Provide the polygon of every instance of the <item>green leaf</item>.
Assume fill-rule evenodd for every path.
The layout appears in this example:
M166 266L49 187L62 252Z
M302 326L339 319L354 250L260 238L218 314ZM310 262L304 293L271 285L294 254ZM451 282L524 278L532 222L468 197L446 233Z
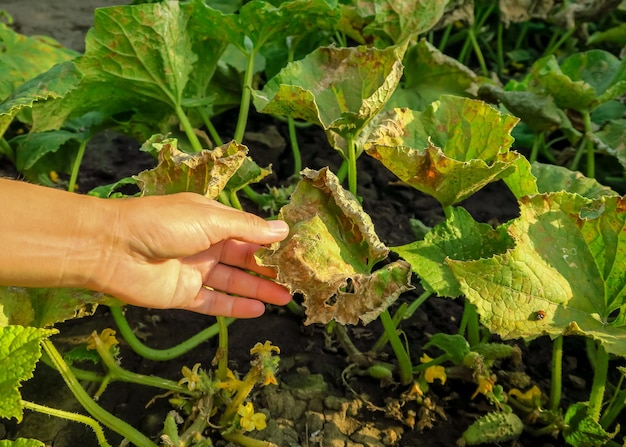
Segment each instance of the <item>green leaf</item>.
M614 27L601 31L597 31L592 34L587 41L587 45L594 45L600 43L607 42L611 42L616 44L622 47L626 45L626 23L622 23Z
M422 34L431 29L442 17L448 0L375 0L373 4L374 12L373 22L367 25L362 32L366 36L375 36L395 44L399 44L417 35Z
M185 10L181 10L178 2L160 2L160 3L100 8L95 11L94 26L87 35L85 55L75 60L76 66L83 78L77 88L69 95L55 101L47 101L33 110L34 130L40 131L60 128L64 122L96 109L107 117L126 112L147 113L154 123L174 113L182 104L183 94L197 58L192 49L192 42L187 30L188 15Z
M480 87L479 94L481 98L488 98L502 103L510 113L516 116L525 122L533 132L548 132L556 130L564 123L569 123L569 120L565 114L555 103L551 96L544 96L531 91L508 91L494 85L484 85Z
M38 440L34 439L19 438L14 441L6 440L0 440L0 447L45 447L44 443Z
M382 50L360 46L347 48L320 47L301 60L290 64L264 86L263 90L254 92L254 104L258 111L301 119L322 126L332 142L337 135L342 138L355 137L383 107L395 89L402 74L401 54L405 50L392 47ZM337 150L345 150L341 143L334 143Z
M0 137L3 135L15 116L21 111L32 107L38 101L61 98L77 87L83 76L72 61L54 66L48 71L30 80L15 90L13 94L0 105Z
M537 179L533 174L530 162L524 157L519 157L514 163L516 170L503 179L506 184L517 199L528 195L537 194L539 191L537 185Z
M552 96L558 107L565 109L571 109L583 112L589 112L599 105L622 95L626 92L626 59L621 61L610 53L602 50L591 50L586 52L572 54L563 61L560 66L554 56L549 56L541 59L534 64L531 70L529 88L534 91L545 96Z
M594 133L593 135L596 139L597 146L607 152L616 156L622 166L626 169L626 119L611 120L600 130Z
M257 51L269 41L279 39L285 40L288 36L300 36L312 31L319 31L333 28L338 20L338 11L323 0L298 0L282 2L277 8L267 1L255 0L246 3L235 13L226 14L212 8L197 1L193 3L194 12L203 24L206 23L205 33L223 35L228 42L234 45L246 54Z
M71 318L78 318L90 315L96 310L98 304L112 305L119 303L116 299L97 292L79 289L57 288L53 289L43 288L0 287L0 327L11 325L17 325L39 327L47 327Z
M144 195L161 195L182 192L194 192L216 200L220 193L245 160L248 148L233 141L211 150L205 150L192 154L187 154L177 149L177 139L168 138L161 141L157 140L149 142L158 152L159 163L156 168L145 171L133 177Z
M449 356L452 362L457 365L462 364L464 358L470 351L470 347L465 337L458 334L435 333L424 346L424 350L434 346L440 349Z
M565 426L563 430L563 436L568 445L575 447L599 447L605 445L613 437L604 430L600 424L587 414L588 406L584 403L577 403L568 407L564 420Z
M616 196L618 194L609 188L599 183L596 179L588 178L577 171L572 171L564 167L536 162L532 164L532 172L536 178L539 193L545 193L563 191L579 194L584 197L591 199L596 199L605 196Z
M19 388L22 382L33 377L33 372L41 354L40 341L57 332L53 329L46 329L18 326L0 327L0 418L15 418L21 423L23 413ZM26 439L23 445L29 445Z
M70 60L80 54L64 47L57 42L50 38L28 37L15 32L5 24L0 22L0 101L5 99L20 85L46 71L55 65Z
M442 53L425 39L421 39L418 43L408 49L403 61L405 66L404 71L405 78L403 86L395 91L390 101L393 107L408 107L414 110L424 110L429 105L444 95L475 96L478 90L477 77L471 70L456 60Z
M319 171L304 169L303 178L292 195L290 204L281 209L278 217L290 224L290 235L283 241L275 243L269 248L262 248L255 256L260 264L274 268L277 272L277 281L291 291L303 294L307 318L305 324L326 323L333 319L342 324L356 324L360 320L366 324L372 321L405 291L411 289L409 265L403 261L392 262L377 270L372 271L374 265L387 257L388 250L376 235L370 218L363 210L358 200L341 187L339 180L325 167Z
M272 173L271 166L267 168L263 168L256 164L252 158L246 156L241 166L232 176L224 189L230 192L240 190L252 183L257 183Z
M367 153L381 161L385 166L402 180L417 189L433 196L445 207L465 199L489 183L505 177L514 171L519 154L508 151L513 140L509 132L517 122L516 118L503 114L481 101L445 95L423 112L416 112L406 109L397 109L390 111L381 124L370 136L365 146Z
M544 333L554 337L564 334L581 334L599 340L610 353L626 356L626 275L623 268L626 256L626 207L621 196L603 196L593 200L562 191L556 193L542 194L520 198L520 216L508 225L508 233L516 245L505 252L492 257L468 261L446 259L466 298L477 307L482 322L490 331L503 337L532 339Z
M462 293L459 287L459 283L445 261L449 259L465 261L489 257L496 253L502 253L511 246L512 242L506 233L505 226L494 229L489 225L476 222L464 208L452 208L451 213L447 220L436 226L427 234L423 240L402 246L392 247L392 251L398 254L410 264L412 269L420 278L422 286L427 290L440 296L451 297L459 297Z

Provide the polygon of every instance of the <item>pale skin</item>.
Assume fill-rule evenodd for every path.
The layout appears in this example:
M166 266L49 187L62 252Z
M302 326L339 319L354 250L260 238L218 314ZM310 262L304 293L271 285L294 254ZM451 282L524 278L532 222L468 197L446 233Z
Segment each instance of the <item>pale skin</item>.
M0 285L35 287L81 287L110 294L129 304L152 308L178 308L205 314L248 318L260 316L265 311L265 303L283 305L290 301L291 296L287 290L272 280L275 275L271 269L257 265L253 255L260 246L284 239L288 234L288 225L281 221L267 221L255 215L230 208L197 194L189 193L125 199L102 199L29 184L24 182L0 179L0 203L2 207L0 222Z

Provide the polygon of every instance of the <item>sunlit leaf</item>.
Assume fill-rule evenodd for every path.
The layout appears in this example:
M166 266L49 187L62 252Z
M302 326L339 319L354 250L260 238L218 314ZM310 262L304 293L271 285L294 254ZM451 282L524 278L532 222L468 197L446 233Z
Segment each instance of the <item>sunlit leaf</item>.
M233 141L211 150L203 150L197 153L191 154L180 151L177 147L177 139L168 138L161 141L152 141L152 146L158 150L158 166L134 176L143 195L161 195L182 192L194 192L216 200L220 193L233 175L246 160L247 148Z
M334 141L335 134L342 138L355 137L383 107L395 89L402 75L401 58L404 50L393 47L381 50L361 46L348 48L320 47L301 60L290 64L266 84L262 91L254 91L254 104L260 112L298 118L321 126L329 135L329 140ZM345 147L335 147L344 151Z
M101 293L81 289L59 288L42 288L0 287L0 327L11 325L17 325L39 327L47 327L66 320L91 315L96 309L98 304L117 304L117 300Z
M97 108L105 117L123 113L148 114L153 124L173 114L177 108L182 106L183 94L197 58L192 49L192 41L187 31L188 15L184 9L180 9L178 2L160 2L158 3L100 8L95 11L94 26L86 36L86 51L84 56L75 59L76 66L82 77L80 84L68 95L55 101L47 101L33 110L34 130L40 131L60 128L67 119L80 116Z
M0 138L4 133L16 115L21 111L32 107L36 102L51 99L62 98L71 91L76 88L82 78L82 74L77 70L73 62L69 61L55 66L48 71L28 81L16 89L10 97L0 104Z
M412 37L430 30L441 18L448 0L373 0L374 14L373 21L364 28L363 34L376 36L394 44L399 44Z
M23 413L19 388L22 382L33 377L35 366L41 355L40 341L57 332L53 329L44 329L31 327L13 326L0 327L0 418L16 418L19 423L22 419Z
M506 252L492 257L470 261L446 260L467 298L477 307L483 324L492 332L506 338L532 338L545 334L555 337L562 334L582 334L600 341L608 352L626 357L626 274L623 268L626 256L626 209L623 198L618 196L603 196L594 200L566 192L559 192L520 198L520 215L507 229L516 246Z
M603 196L616 196L618 194L609 188L599 183L596 179L588 178L577 171L572 171L564 167L536 162L532 164L532 172L537 179L538 193L544 193L566 191L570 193L577 193L589 199L597 199Z
M531 90L546 96L553 96L556 105L564 109L571 109L579 111L590 111L599 105L626 93L626 59L620 60L612 54L602 50L592 50L585 52L571 54L560 65L554 56L549 56L541 59L534 64L531 70L529 87Z
M423 112L416 112L406 109L397 109L390 111L377 130L373 132L366 144L366 153L380 160L385 166L402 180L417 189L433 196L445 207L465 199L489 183L509 175L515 169L514 164L521 155L508 151L513 141L510 132L518 119L502 114L481 101L449 96L445 96Z
M450 216L442 223L436 226L426 235L424 239L404 246L392 247L391 250L398 254L411 265L412 270L419 276L422 286L426 289L440 296L449 297L457 297L462 294L457 280L445 262L446 258L464 261L490 257L497 253L502 253L512 245L504 227L494 229L489 225L476 222L464 208L452 208Z
M20 85L46 71L55 65L70 60L80 54L64 47L50 38L30 37L17 33L0 21L0 101L5 99Z
M259 263L276 269L278 282L289 288L292 293L303 293L307 319L305 323L327 323L333 319L342 324L356 324L359 320L368 324L399 297L402 292L410 289L410 267L405 261L395 261L373 271L373 266L387 257L388 250L376 235L370 218L363 210L356 198L342 188L337 178L325 167L319 171L305 169L303 178L292 195L290 204L282 208L278 217L290 224L290 234L286 239L258 252L256 256Z
M456 60L444 54L426 40L422 38L418 43L409 48L403 60L405 66L404 71L405 79L402 87L397 89L390 100L390 104L394 107L406 107L420 111L425 109L433 102L439 99L444 95L474 96L478 93L477 76L467 67Z

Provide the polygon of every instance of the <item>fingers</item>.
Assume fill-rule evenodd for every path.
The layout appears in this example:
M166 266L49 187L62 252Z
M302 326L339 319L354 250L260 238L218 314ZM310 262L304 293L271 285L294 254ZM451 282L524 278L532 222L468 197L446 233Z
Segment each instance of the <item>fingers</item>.
M270 280L249 274L239 269L227 266L222 264L218 264L212 270L204 282L205 285L217 290L231 294L247 297L266 302L270 304L283 305L287 304L291 299L291 294L282 286Z
M254 299L235 297L213 290L202 288L193 303L184 309L208 315L218 315L227 317L244 318L254 318L262 315L265 310L264 304L260 301Z
M219 315L228 317L243 318L254 318L262 315L265 310L265 305L260 301L256 299L230 296L219 291L202 288L192 303L184 309L208 315ZM287 292L287 296L291 299L291 297ZM284 295L279 299L285 299ZM282 302L285 305L288 301ZM268 303L273 300L267 300Z

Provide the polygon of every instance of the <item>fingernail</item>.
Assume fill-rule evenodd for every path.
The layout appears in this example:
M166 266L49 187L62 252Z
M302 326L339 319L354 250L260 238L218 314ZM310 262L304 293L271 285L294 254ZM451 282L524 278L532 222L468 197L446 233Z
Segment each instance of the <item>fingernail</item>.
M267 222L271 233L278 235L283 235L289 232L289 228L288 224L284 221L280 220L272 220Z

